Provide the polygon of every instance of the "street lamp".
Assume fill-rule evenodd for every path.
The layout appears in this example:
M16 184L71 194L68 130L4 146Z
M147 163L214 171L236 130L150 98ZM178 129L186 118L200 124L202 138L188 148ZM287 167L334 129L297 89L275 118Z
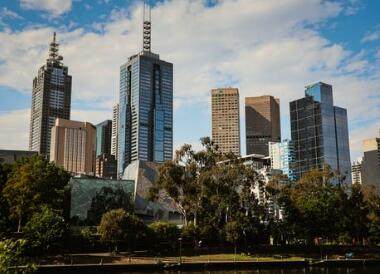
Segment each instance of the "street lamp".
M179 264L183 263L182 262L182 238L180 238L182 237L178 238L179 244L179 248L180 246L179 251Z

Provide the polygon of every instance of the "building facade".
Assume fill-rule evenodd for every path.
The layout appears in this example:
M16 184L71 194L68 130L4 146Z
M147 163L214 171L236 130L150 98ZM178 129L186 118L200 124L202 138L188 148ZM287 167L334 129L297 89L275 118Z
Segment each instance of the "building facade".
M274 169L281 170L284 175L287 175L290 180L296 180L294 169L295 154L293 142L289 140L285 140L281 142L269 142L269 156L271 160L271 168Z
M13 150L12 150L0 150L0 164L6 163L7 164L12 164L22 159L23 158L30 158L34 156L38 155L38 153L34 151Z
M63 167L67 171L77 175L82 174L94 176L95 172L96 139L96 130L94 126L87 122L81 122L62 119L58 118L52 130L51 139L50 160L56 164Z
M362 185L362 164L363 158L361 158L356 161L357 162L353 162L351 169L352 184L357 184Z
M280 110L280 106L279 99L272 96L264 95L266 96L252 97L245 97L246 137L246 154L261 154L267 156L269 155L268 146L269 142L281 142Z
M49 57L45 65L44 65L39 69L37 77L34 77L33 84L30 125L29 150L37 152L48 157L50 152L51 128L54 126L56 118L70 119L72 78L68 73L68 67L64 66L62 62L63 58L58 53L58 44L56 41L56 36L54 32L54 37L50 47Z
M115 159L114 155L106 154L101 154L96 157L96 161L95 166L96 166L95 175L96 177L106 179L117 179L117 163Z
M368 185L375 186L377 195L380 195L380 135L378 138L374 138L368 139L363 141L363 147L364 155L362 165L362 181L363 185Z
M118 128L119 118L118 120L119 114L119 104L116 104L113 108L112 123L112 127L111 146L111 155L114 155L115 157L116 162L118 158L118 156L117 158L118 152Z
M96 125L96 156L99 156L103 154L110 155L111 155L111 147L112 127L112 121L110 120L106 120Z
M325 164L329 165L332 169L340 172L341 176L340 181L351 182L351 168L349 146L347 115L347 111L342 108L334 106L333 99L332 86L321 82L307 86L305 92L305 97L291 102L290 103L291 134L295 149L295 173L297 180L305 173L313 169L322 169Z
M226 153L232 152L236 155L240 155L240 120L239 97L239 91L235 88L222 88L220 89L214 89L211 91L212 109L212 139L218 146L221 152Z

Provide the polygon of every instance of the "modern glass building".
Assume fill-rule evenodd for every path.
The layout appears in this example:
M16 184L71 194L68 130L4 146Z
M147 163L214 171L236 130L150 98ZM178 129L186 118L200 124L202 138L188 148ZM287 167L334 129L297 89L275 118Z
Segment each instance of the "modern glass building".
M110 120L106 120L96 125L96 157L97 157L103 154L110 155L111 153L111 147L112 127L112 121Z
M118 160L118 174L122 174L126 166L131 162L137 160L156 162L161 163L167 160L171 160L173 152L173 64L160 60L159 55L144 51L139 54L130 57L127 63L121 66L120 71L120 93L119 116Z
M297 179L310 170L317 168L321 169L325 164L329 165L332 169L340 172L345 182L351 182L351 171L347 117L347 111L342 108L334 106L333 101L332 86L321 82L307 86L305 92L305 97L294 101L290 102L291 134L295 150L295 175Z
M269 156L271 160L271 168L281 170L284 175L287 175L290 180L296 180L295 172L294 170L295 154L294 145L292 141L288 140L285 140L281 142L269 142Z

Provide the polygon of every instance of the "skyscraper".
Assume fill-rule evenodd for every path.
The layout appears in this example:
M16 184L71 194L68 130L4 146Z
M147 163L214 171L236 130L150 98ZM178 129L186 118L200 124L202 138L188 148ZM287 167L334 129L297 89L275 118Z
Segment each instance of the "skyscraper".
M56 118L70 119L71 93L72 78L68 73L68 68L62 64L63 57L58 54L59 45L56 41L56 34L54 33L53 41L50 44L49 57L47 60L46 64L41 67L38 72L38 76L34 78L33 83L31 114L30 127L29 150L37 152L48 157L50 152L51 128L54 126Z
M293 142L289 140L285 140L281 142L269 142L269 156L271 160L271 168L281 170L284 175L287 175L290 180L294 180L296 179L293 168L295 159L294 148Z
M264 95L265 96L253 97L245 97L246 141L246 154L259 154L269 156L268 145L269 142L281 142L280 111L279 99L272 96Z
M376 187L376 191L379 196L380 194L380 131L379 133L379 137L375 138L367 139L363 141L363 147L364 155L362 165L362 185L371 185Z
M362 164L363 158L359 158L356 162L353 162L351 169L352 184L357 184L362 185Z
M111 145L112 125L112 121L110 120L106 120L96 125L96 156L99 156L103 154L110 155L111 153Z
M118 120L119 112L119 104L117 104L113 107L112 126L111 147L111 155L114 155L117 162L118 146L118 128L119 118Z
M212 109L212 140L218 145L221 152L226 153L232 152L237 155L240 155L240 131L239 98L239 91L235 88L222 88L220 89L214 89L211 91Z
M96 142L96 130L94 126L87 122L79 122L57 118L54 126L52 129L51 138L50 161L55 162L57 165L61 166L66 170L74 174L78 174L95 175L95 164Z
M345 182L351 182L351 168L349 148L349 142L347 120L347 110L333 105L333 99L332 86L318 81L318 83L307 86L305 92L305 97L294 101L290 102L291 134L295 149L295 167L296 177L299 178L305 173L312 169L316 168L320 169L326 164L330 166L333 170L339 171L341 175L346 177Z
M146 14L144 11L143 38L143 51L130 57L126 63L121 66L120 71L119 129L118 146L118 176L122 174L126 166L133 161L138 160L162 163L167 160L171 160L173 155L173 64L159 59L159 55L151 52L150 35L151 31L150 8Z

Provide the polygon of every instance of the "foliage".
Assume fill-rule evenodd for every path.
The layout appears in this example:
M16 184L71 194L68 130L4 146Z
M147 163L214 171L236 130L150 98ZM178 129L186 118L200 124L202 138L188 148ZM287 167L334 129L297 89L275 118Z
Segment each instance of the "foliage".
M18 222L18 231L20 231L22 224L26 222L42 205L46 205L56 210L63 210L65 205L65 191L69 181L70 177L69 173L49 162L41 156L35 156L31 158L26 158L15 164L11 173L3 190L3 194L9 205L10 209L10 216Z
M103 187L96 195L92 200L91 205L87 215L87 219L88 223L94 225L98 225L100 221L103 214L113 209L117 209L121 208L128 212L133 212L133 206L132 199L130 194L125 192L122 188L115 189L115 190L109 187Z
M18 240L16 241L9 239L0 242L0 273L8 274L21 273L30 273L35 272L36 268L33 264L28 264L23 256L25 250L26 242L25 240ZM16 266L25 266L21 269L15 269Z
M63 218L47 206L43 206L40 212L35 213L29 221L24 228L24 233L29 245L32 249L34 254L38 252L46 253L55 248L61 247L65 238L68 228Z
M138 240L143 239L146 235L146 228L142 221L134 215L128 213L123 209L115 209L108 212L103 215L98 229L99 235L100 233L101 241L107 244L111 247L117 249L119 244L123 243L130 248L134 246Z
M174 244L177 243L178 239L180 235L180 231L176 225L170 223L158 221L153 223L148 226L152 231L156 240L156 242L161 243L165 242Z
M6 200L3 196L3 190L8 179L9 174L11 173L12 167L11 165L7 164L1 164L0 162L0 238L4 233L8 232L11 227L11 223L9 219L9 206Z

